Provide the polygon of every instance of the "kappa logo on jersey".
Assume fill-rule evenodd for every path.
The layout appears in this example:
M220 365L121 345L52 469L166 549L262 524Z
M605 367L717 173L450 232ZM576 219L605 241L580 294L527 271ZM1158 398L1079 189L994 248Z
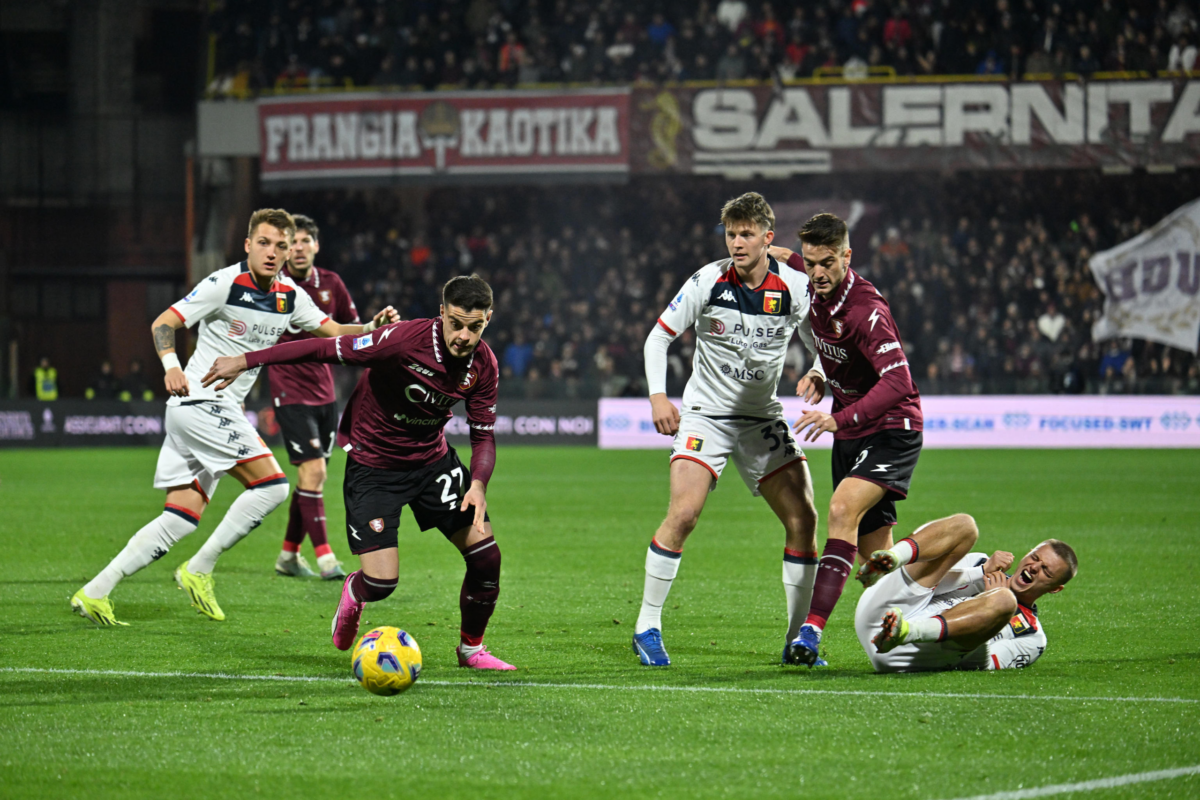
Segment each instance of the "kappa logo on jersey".
M477 372L473 369L469 369L460 380L457 387L461 390L468 390L474 386L477 380L478 376Z
M244 292L241 298L241 302L253 303L254 301L253 296L248 292Z
M765 291L763 307L765 313L770 314L777 314L781 310L782 302L782 293L777 291Z
M229 324L228 336L243 336L247 331L247 327L245 323L239 320L232 320Z
M831 319L830 323L834 333L835 338L841 338L844 329L842 321L837 319Z
M721 335L725 333L725 325L721 320L713 318L710 322L710 333L714 335Z
M408 366L409 369L423 375L429 376L433 376L434 372L419 364L414 362Z
M287 309L286 294L281 292L276 294L276 310L281 313L286 313Z
M331 301L331 292L328 290L319 290L318 294L319 300L322 304L329 304Z
M730 290L725 290L719 295L718 299L723 301L734 302L735 298L733 294Z
M371 346L373 343L372 336L369 334L353 339L352 345L352 349L356 351Z
M700 452L702 449L704 441L704 437L689 435L687 438L685 445L685 450L696 452Z
M382 518L377 518L369 521L369 526L374 532L378 533L382 532L384 528L384 522Z

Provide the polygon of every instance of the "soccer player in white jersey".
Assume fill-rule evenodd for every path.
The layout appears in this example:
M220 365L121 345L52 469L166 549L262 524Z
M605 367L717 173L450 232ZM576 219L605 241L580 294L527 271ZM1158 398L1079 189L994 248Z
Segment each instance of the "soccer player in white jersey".
M652 539L646 557L644 593L632 646L644 666L665 666L671 663L661 636L661 611L680 564L683 545L696 525L708 495L731 457L753 495L764 497L785 527L783 574L789 628L784 643L790 642L806 617L816 575L816 512L807 461L794 441L776 393L791 336L796 330L817 366L801 380L797 392L814 404L824 396L825 384L808 322L809 302L808 279L804 272L776 262L766 251L774 236L775 217L768 203L758 193L748 193L726 203L721 216L730 257L704 266L686 282L647 338L644 353L652 413L657 432L675 437L670 463L671 494L667 516ZM668 400L664 386L669 342L694 324L697 341L692 375L684 391L682 413Z
M926 524L888 550L874 551L856 577L868 587L859 600L854 621L858 638L877 672L906 672L955 669L1000 669L1028 667L1043 654L1048 640L1038 617L1037 600L1046 595L1060 592L1078 570L1077 556L1069 545L1051 538L1035 546L1014 568L1011 576L1005 573L1013 563L1013 553L999 551L990 555L971 551L980 535L974 519L966 514L959 514Z
M165 384L169 397L165 418L166 436L159 457L153 486L167 491L164 512L136 533L110 564L71 598L71 606L81 615L100 625L118 625L108 595L118 582L166 554L172 545L194 530L222 475L230 474L245 486L205 545L174 572L176 580L199 612L217 621L225 618L214 596L212 570L218 556L250 532L288 496L288 482L273 455L245 417L240 404L256 379L257 369L246 373L222 392L202 387L202 377L218 356L241 354L273 345L290 324L326 337L366 332L399 318L389 306L367 325L338 325L320 312L308 295L279 273L287 259L295 229L293 218L284 210L260 209L252 215L245 244L247 260L213 273L152 323L153 342L165 368ZM184 372L175 349L175 331L200 323L197 347Z

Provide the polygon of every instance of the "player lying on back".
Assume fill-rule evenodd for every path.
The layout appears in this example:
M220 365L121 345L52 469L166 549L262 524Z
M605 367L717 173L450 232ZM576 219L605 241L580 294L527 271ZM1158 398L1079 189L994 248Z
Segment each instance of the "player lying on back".
M276 574L310 578L314 573L299 552L306 535L311 539L321 579L344 579L346 575L328 542L322 489L327 477L326 466L336 441L338 418L332 368L324 363L270 366L267 371L276 417L291 463L297 466L297 482L288 511L288 522L283 546L275 565ZM318 308L337 322L355 324L359 322L357 309L338 273L315 266L314 260L320 249L318 227L312 219L303 215L293 215L298 229L283 273L309 296ZM313 335L290 325L280 342L308 339Z
M859 550L871 552L891 545L891 526L896 525L896 501L905 499L922 445L922 416L919 394L909 372L900 337L886 301L873 286L850 268L851 252L847 224L832 214L817 214L800 229L801 253L772 247L772 255L807 273L813 295L810 317L814 340L833 396L832 415L815 409L804 412L793 427L809 442L827 431L835 435L831 463L834 491L829 505L828 534L812 594L811 610L787 652L794 662L810 664L817 662L821 634L843 590Z
M196 555L177 569L174 577L199 612L217 621L226 618L215 598L212 571L219 555L242 539L288 496L288 482L273 455L244 416L241 404L257 376L257 370L218 390L199 386L207 364L220 355L238 353L274 344L290 324L324 337L373 331L380 323L398 318L389 306L367 325L338 325L323 314L289 279L279 274L289 252L296 225L287 211L261 208L251 216L245 247L247 260L213 273L151 323L154 342L165 369L165 384L169 397L165 417L166 436L159 457L153 486L167 491L164 513L138 531L107 567L72 597L71 606L83 616L101 625L118 625L108 595L118 582L165 555L172 546L195 529L222 475L231 474L246 488ZM197 347L184 373L175 350L175 331L200 324Z
M953 669L999 669L1030 666L1046 649L1047 637L1038 618L1037 602L1043 595L1058 593L1077 572L1077 557L1070 546L1053 538L1036 545L1013 569L1011 577L1005 572L1013 563L1013 554L999 551L990 555L972 551L980 532L971 516L960 514L928 523L890 549L875 551L856 576L867 587L856 608L855 622L858 638L877 672L904 672Z
M808 278L802 272L775 261L766 251L774 235L775 214L761 195L749 192L725 204L721 216L730 257L707 265L692 276L660 318L645 344L645 365L654 422L659 433L676 436L670 460L670 501L667 515L652 539L646 557L643 601L632 643L642 665L663 667L671 663L661 636L661 611L680 565L682 549L728 460L732 458L752 495L763 496L785 527L783 578L789 623L785 644L793 639L808 610L816 571L816 516L811 479L804 455L795 444L776 393L793 330L812 354L814 348L807 320L809 308ZM694 325L697 339L693 373L684 391L682 416L666 396L665 379L668 346L682 331ZM815 404L824 396L824 377L818 366L801 380L797 391Z
M342 651L353 646L364 604L386 599L398 586L398 525L403 506L409 506L420 529L437 528L464 556L466 571L460 594L460 644L456 650L460 666L478 669L515 669L487 652L482 639L498 598L501 557L486 510L486 488L495 464L494 428L499 375L495 356L481 338L492 316L493 292L483 278L462 276L451 279L443 288L440 318L398 322L367 335L291 342L247 354L216 359L204 382L226 386L245 370L267 364L330 363L368 367L360 379L341 421L341 433L349 439L344 491L349 548L360 557L362 568L347 577L332 625L333 644ZM457 402L464 400L472 447L470 469L464 466L442 432Z

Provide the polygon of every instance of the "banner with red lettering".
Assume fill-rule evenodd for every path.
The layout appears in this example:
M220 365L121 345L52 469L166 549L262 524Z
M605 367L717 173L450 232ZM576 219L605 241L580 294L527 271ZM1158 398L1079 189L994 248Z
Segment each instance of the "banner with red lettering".
M505 181L624 180L629 173L629 89L580 89L568 92L524 91L450 92L411 94L381 93L265 98L258 102L261 177L265 186L346 185L365 182L428 183L501 179Z
M1105 296L1104 315L1093 324L1093 340L1098 341L1119 337L1135 337L1162 343L1196 354L1200 335L1200 198L1176 210L1151 228L1116 247L1093 255L1088 263L1094 277Z
M1011 82L1006 81L836 84L707 88L636 89L633 95L632 137L635 145L631 167L635 173L719 175L734 179L848 171L1075 168L1162 169L1200 164L1200 81L1163 80L1069 82L1065 81Z

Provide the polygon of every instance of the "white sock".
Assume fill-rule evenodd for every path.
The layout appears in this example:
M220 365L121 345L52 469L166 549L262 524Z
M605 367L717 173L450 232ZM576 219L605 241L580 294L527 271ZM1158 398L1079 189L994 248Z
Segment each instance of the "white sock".
M298 553L284 549L280 553L278 559L281 562L295 561L298 557Z
M472 657L483 649L483 645L481 644L477 646L471 646L464 643L460 643L458 650L464 658L468 659Z
M652 628L661 629L661 612L679 568L681 558L679 554L662 548L653 541L647 552L645 569L646 573L643 601L635 629L636 635Z
M108 595L121 579L130 576L167 553L172 546L195 529L198 521L188 518L185 514L168 509L133 535L125 547L95 578L83 587L84 594L93 599L100 599Z
M217 528L189 563L188 570L194 573L211 573L218 557L233 546L261 523L264 518L288 498L290 488L286 482L276 484L262 485L245 490L233 503Z
M323 571L328 571L340 563L335 554L330 553L317 557L318 568Z
M808 615L819 564L816 553L798 557L786 554L783 563L782 579L787 603L788 623L787 642L791 642L798 636L800 628Z
M918 547L915 541L910 538L905 538L895 544L890 551L895 557L898 568L913 562L918 554Z
M909 631L904 643L923 642L936 642L940 640L945 630L944 620L939 616L908 620Z

